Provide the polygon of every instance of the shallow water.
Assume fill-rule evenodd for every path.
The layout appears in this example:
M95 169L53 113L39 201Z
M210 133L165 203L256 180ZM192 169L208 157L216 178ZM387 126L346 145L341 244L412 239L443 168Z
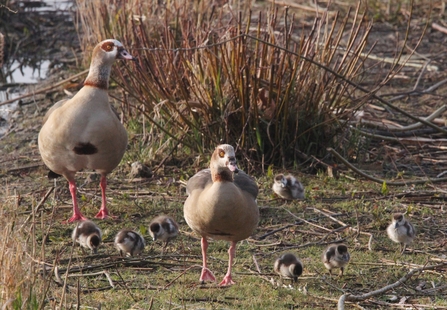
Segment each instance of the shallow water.
M49 59L49 53L43 53L39 50L33 54L32 52L29 60L24 52L25 56L20 56L14 55L15 59L6 59L2 69L3 82L0 78L0 137L7 131L8 123L14 111L17 109L18 103L14 102L6 105L1 105L2 102L16 98L30 91L34 85L46 78L52 63ZM19 2L19 6L21 11L20 16L24 16L23 12L30 16L30 21L33 17L42 16L43 24L39 24L39 31L42 27L42 36L61 36L65 33L57 34L57 25L60 24L60 16L65 16L61 19L72 22L72 8L74 4L74 0L45 0L43 1L35 1ZM49 21L54 22L55 26L54 34L50 30L50 35L47 33L49 27L44 23ZM22 39L23 35L19 29L18 33L11 34L11 38L17 41ZM24 22L22 32L25 33L30 25ZM42 40L43 48L54 49L52 46L45 46L47 41ZM59 18L56 22L52 17L53 12L58 12L54 15ZM21 54L20 47L17 54ZM20 21L15 22L20 25ZM37 39L33 37L30 39Z

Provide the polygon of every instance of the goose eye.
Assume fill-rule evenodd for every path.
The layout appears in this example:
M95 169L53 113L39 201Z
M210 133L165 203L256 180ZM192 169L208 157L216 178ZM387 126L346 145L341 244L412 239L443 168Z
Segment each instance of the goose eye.
M109 52L113 50L114 44L110 42L106 42L102 47L104 51L105 50L107 52Z
M225 156L225 152L222 150L220 150L219 153L219 157L223 158Z

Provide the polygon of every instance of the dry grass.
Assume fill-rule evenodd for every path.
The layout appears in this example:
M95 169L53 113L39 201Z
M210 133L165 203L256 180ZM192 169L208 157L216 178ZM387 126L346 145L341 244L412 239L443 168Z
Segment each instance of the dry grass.
M33 227L22 227L22 221L17 208L19 198L14 199L13 195L7 191L4 196L12 198L7 201L3 201L0 205L0 225L1 229L0 238L0 299L3 309L34 309L37 305L37 300L38 288L34 287L35 281L35 265L32 258L36 254L34 250L37 246L33 237ZM32 248L32 253L27 251Z
M329 14L318 21L308 20L312 32L292 24L291 13L270 10L259 19L257 14L249 14L247 3L240 4L241 16L220 7L206 6L207 1L195 2L168 1L167 8L157 6L157 1L109 1L107 7L98 2L79 1L81 8L90 12L82 15L85 45L112 36L120 39L139 56L141 67L115 68L114 103L121 103L130 137L130 148L121 164L110 177L109 206L118 219L98 222L104 233L104 243L97 256L83 255L78 247L73 247L70 237L72 227L60 223L68 216L71 200L66 182L61 180L52 194L42 201L53 184L46 179L35 141L43 114L50 102L20 106L20 122L0 143L0 192L0 305L5 309L204 309L335 309L338 298L345 293L359 295L376 290L396 281L413 269L445 262L446 229L444 188L420 187L390 188L385 194L380 185L356 179L341 167L342 174L338 180L322 172L314 176L296 173L306 187L307 195L303 202L286 202L275 198L270 189L274 173L284 171L270 166L266 174L259 169L253 172L260 187L261 223L252 238L239 244L234 268L236 285L226 289L198 283L201 262L200 243L183 220L184 182L198 169L206 167L210 150L224 135L226 142L239 145L238 158L247 171L261 162L287 166L301 160L287 153L297 147L316 155L325 145L348 144L340 137L347 120L364 101L354 103L356 92L327 72L328 68L355 81L366 68L359 57L368 28L360 17L354 23L354 12L346 19ZM346 308L388 309L392 308L447 309L446 266L416 274L403 284L365 300L347 304ZM413 253L399 256L397 245L388 240L384 231L394 211L407 211L418 232ZM340 240L348 244L353 258L344 278L329 278L319 258L325 244ZM146 227L152 217L167 212L179 221L181 234L161 257L161 245L150 242ZM133 259L121 259L112 244L114 234L123 227L139 229L149 243L143 255ZM286 251L295 252L305 264L304 274L294 286L280 280L272 271L273 260ZM91 183L80 188L82 212L91 218L96 213L101 200L98 184ZM219 279L225 273L228 245L224 242L211 242L209 250L211 267ZM128 179L129 164L136 159L158 165L155 178L139 181ZM352 40L351 53L339 54L335 46L347 48ZM323 68L294 54L299 52L327 68ZM78 173L78 184L82 184L88 173ZM194 159L183 159L197 153L204 154ZM369 247L369 235L374 235L371 251ZM387 75L387 68L380 68L380 74Z
M185 197L183 185L171 177L186 178L194 172L166 166L162 176L143 182L132 182L125 178L130 168L122 167L121 172L114 173L110 179L109 194L111 211L120 217L116 220L97 221L105 234L98 255L83 254L78 246L73 247L70 237L72 225L60 224L70 214L70 195L65 181L59 180L55 195L51 194L33 220L29 207L35 206L52 182L45 181L43 169L31 170L25 178L33 183L9 181L11 185L21 184L21 202L16 202L16 194L9 201L3 200L2 205L21 211L12 233L10 229L4 233L13 243L9 243L6 253L11 253L9 292L29 309L40 309L39 305L52 309L86 307L97 309L171 309L175 308L286 309L333 309L339 297L345 292L357 295L378 289L396 281L412 269L445 261L443 257L445 234L441 199L431 204L426 201L416 203L402 196L400 190L391 190L388 196L381 195L379 185L345 179L335 180L324 175L300 177L308 193L304 202L284 202L273 197L270 187L273 178L264 176L256 178L261 190L258 202L261 209L261 221L253 237L239 244L234 268L236 285L226 289L218 288L215 284L199 285L198 280L201 261L200 240L191 233L183 218L182 207ZM388 309L397 305L392 300L405 298L404 305L417 304L445 309L447 305L442 299L446 294L445 267L415 275L403 285L357 304L363 307ZM397 245L388 240L385 233L392 211L406 211L419 232L414 246L409 247L415 252L399 256ZM171 214L179 223L181 234L168 248L167 254L161 256L161 244L151 242L146 228L152 218L159 213ZM329 277L319 259L325 246L333 241L343 241L349 245L352 259L344 278ZM132 259L122 259L112 244L115 233L123 227L140 230L146 239L148 245L143 254ZM306 269L297 284L289 286L289 280L281 281L272 271L273 262L281 253L295 252L304 263ZM228 243L212 241L209 249L210 267L219 279L226 271ZM90 218L94 215L100 203L98 184L89 183L80 190L82 211ZM42 277L42 265L20 264L46 261L46 277ZM19 229L29 215L31 220L20 233ZM370 234L374 235L372 251L368 251ZM87 174L81 173L78 178L80 185ZM36 300L27 295L31 286ZM348 227L360 228L360 234ZM419 195L424 192L424 188L417 188ZM27 237L36 241L24 243Z

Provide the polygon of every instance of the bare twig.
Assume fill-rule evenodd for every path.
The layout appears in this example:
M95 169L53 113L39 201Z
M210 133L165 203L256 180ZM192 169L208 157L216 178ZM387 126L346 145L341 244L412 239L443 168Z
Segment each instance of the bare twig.
M165 289L172 285L174 282L182 276L188 271L194 268L202 268L202 266L198 265L193 265L187 268L182 272L175 278L164 287L163 289Z
M432 23L432 28L439 31L447 34L447 28L440 25L436 23Z
M447 181L447 178L430 179L410 180L405 181L401 182L393 182L382 179L377 178L367 174L361 171L354 166L345 159L337 152L333 149L331 148L327 148L327 151L334 155L334 156L349 168L355 172L356 173L368 179L381 184L385 183L389 186L404 186L413 184L417 184L434 183L443 182Z
M124 287L131 297L135 302L137 301L128 287L124 279L121 275L117 267L115 265L115 269L118 275L123 283L123 285Z
M259 274L260 274L262 273L257 260L255 255L254 254L252 255L255 266Z
M262 240L269 236L274 234L280 231L284 230L293 226L295 225L292 224L288 224L284 226L269 232L257 238L258 240Z
M290 211L286 209L283 206L283 209L296 219L303 222L315 227L316 227L325 231L326 231L330 232L331 230L325 227L318 225L315 224L308 221L297 216Z
M343 229L347 229L346 228L357 233L358 234L368 235L369 236L368 247L369 250L372 251L372 245L373 235L370 233L361 231L359 227L358 228L354 228L335 218L323 211L316 208L313 208L315 212L322 214L327 217L341 225L343 226L339 228L339 230Z
M422 272L428 270L432 270L443 267L447 266L446 262L440 264L429 266L424 266L420 268L412 270L402 277L397 281L391 284L374 291L359 295L343 294L340 298L338 304L338 310L344 309L344 301L362 301L367 299L384 293L389 290L393 289L400 286L408 280L414 275Z
M46 193L34 210L35 213L37 213L43 205L44 203L47 199L51 193L54 189L54 187L51 187ZM26 219L22 225L19 230L20 231L25 227L31 218L32 216L32 214L30 214Z

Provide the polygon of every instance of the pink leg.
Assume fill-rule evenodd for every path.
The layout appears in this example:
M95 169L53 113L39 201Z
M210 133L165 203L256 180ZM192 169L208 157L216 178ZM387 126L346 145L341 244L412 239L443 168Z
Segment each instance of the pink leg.
M113 216L109 215L108 210L106 204L106 193L105 195L107 183L106 176L101 176L100 183L102 198L102 203L101 207L99 211L95 217L97 218L104 219L109 217L109 216L113 218Z
M214 275L213 274L207 267L207 256L206 251L207 253L208 243L206 237L202 237L201 241L202 255L203 261L203 265L201 275L199 280L203 283L206 281L210 281L214 282L216 280Z
M76 221L80 221L87 220L81 213L78 206L76 194L77 194L77 189L75 181L69 181L69 189L72 197L73 207L73 216L68 220L63 222L66 223L70 223Z
M230 247L228 251L229 255L229 263L227 272L219 286L227 286L235 284L235 283L232 279L231 275L231 271L236 251L236 242L233 242L232 240Z

